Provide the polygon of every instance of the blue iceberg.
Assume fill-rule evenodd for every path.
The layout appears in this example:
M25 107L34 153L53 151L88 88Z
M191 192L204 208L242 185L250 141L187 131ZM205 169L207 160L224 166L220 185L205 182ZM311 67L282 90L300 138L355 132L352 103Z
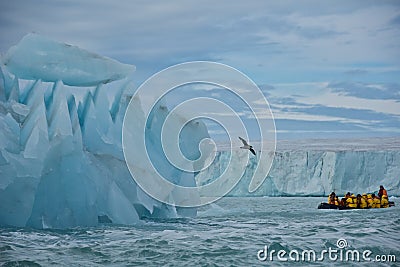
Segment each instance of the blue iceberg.
M125 111L135 89L130 75L136 68L131 65L122 64L109 58L102 57L73 46L56 42L34 34L29 34L3 56L0 68L0 226L25 226L39 228L62 228L78 226L92 226L108 222L120 224L134 224L140 222L141 217L164 217L193 216L197 213L195 208L181 208L156 201L141 190L132 178L126 165L122 149L122 125ZM197 152L198 143L194 142L208 136L207 128L197 124L189 124L188 127L199 127L191 131L198 137L186 136L186 148ZM158 129L162 121L153 120L147 132L151 150L158 151L158 134L151 128ZM181 182L179 175L185 175L185 184L195 184L195 176L174 172L176 183ZM155 110L154 118L166 117L169 111L164 107ZM170 200L179 197L170 192Z
M63 43L58 43L36 34L28 34L21 40L17 46L11 47L2 60L2 64L11 72L18 75L20 79L39 80L50 82L55 82L62 79L64 85L79 86L95 86L101 83L106 83L121 79L135 71L135 66L120 63L112 59L100 56L82 49L78 47Z

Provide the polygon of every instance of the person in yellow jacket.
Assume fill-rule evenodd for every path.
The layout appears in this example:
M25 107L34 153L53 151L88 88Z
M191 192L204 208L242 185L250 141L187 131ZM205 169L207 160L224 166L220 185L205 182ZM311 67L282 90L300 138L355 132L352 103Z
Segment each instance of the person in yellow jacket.
M357 196L357 205L358 203L357 207L363 209L367 208L367 202L365 198L363 197L364 195L366 196L366 194L363 194L363 195L362 197L359 193Z
M346 201L347 203L347 207L352 208L357 208L357 199L353 193L349 198L348 197Z
M388 196L387 195L383 195L381 199L381 208L388 208L389 206Z
M347 207L347 199L351 196L350 192L347 192L345 196L341 199L339 204L341 205L339 206Z
M374 208L380 208L381 206L381 202L379 197L374 194L372 194L372 198L374 201Z
M374 199L373 201L372 196L373 195L369 194L367 196L367 204L368 208L374 208Z
M350 207L348 206L351 202L352 204L351 194L347 193L342 200L343 204L345 207Z
M333 191L328 197L328 204L330 204L335 205L335 199L336 195Z
M368 194L364 193L363 192L362 197L365 201L365 207L363 208L368 208L368 200L367 195Z
M337 206L340 206L340 201L337 195L335 198L335 203L333 203Z

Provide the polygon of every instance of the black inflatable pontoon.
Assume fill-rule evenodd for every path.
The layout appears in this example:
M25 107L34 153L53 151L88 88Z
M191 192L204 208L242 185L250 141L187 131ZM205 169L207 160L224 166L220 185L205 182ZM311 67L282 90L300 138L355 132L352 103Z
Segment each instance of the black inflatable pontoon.
M327 202L323 202L318 205L318 209L337 209L341 210L354 209L358 209L356 208L352 208L340 206L335 205L326 203ZM389 207L391 207L395 206L395 203L393 201L389 201Z

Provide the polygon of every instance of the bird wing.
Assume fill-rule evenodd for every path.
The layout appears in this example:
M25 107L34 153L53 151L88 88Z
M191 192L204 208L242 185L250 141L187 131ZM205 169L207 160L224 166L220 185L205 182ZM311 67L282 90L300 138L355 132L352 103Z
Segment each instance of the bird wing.
M244 146L248 146L248 145L247 141L239 136L239 138L242 142L244 145Z
M255 155L256 155L256 153L253 148L248 149Z

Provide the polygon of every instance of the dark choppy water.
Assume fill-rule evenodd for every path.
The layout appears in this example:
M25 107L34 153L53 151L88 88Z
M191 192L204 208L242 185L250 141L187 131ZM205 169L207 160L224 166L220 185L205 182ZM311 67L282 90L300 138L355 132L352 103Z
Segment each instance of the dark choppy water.
M336 210L316 210L318 203L325 200L321 198L226 198L213 205L202 208L198 217L189 219L152 220L136 226L114 226L106 225L95 228L78 228L66 230L42 230L10 228L0 228L0 263L6 266L97 266L102 265L121 266L238 266L271 265L270 259L259 261L257 252L267 246L267 252L285 250L286 254L281 258L286 258L293 266L299 263L289 259L289 252L294 260L298 251L301 262L301 253L307 250L314 250L318 259L323 250L336 249L336 255L333 250L332 259L325 253L323 261L315 262L307 261L307 253L303 265L347 265L345 258L340 262L340 253L357 250L360 254L360 262L351 261L349 265L360 264L371 266L371 263L363 260L361 254L368 249L373 253L366 258L374 259L377 254L388 261L381 266L399 266L400 256L400 202L395 198L396 207L387 209L340 211ZM338 250L337 241L340 237L347 241L348 247ZM274 253L272 265L287 265L289 262L280 262ZM395 257L398 262L387 262Z

